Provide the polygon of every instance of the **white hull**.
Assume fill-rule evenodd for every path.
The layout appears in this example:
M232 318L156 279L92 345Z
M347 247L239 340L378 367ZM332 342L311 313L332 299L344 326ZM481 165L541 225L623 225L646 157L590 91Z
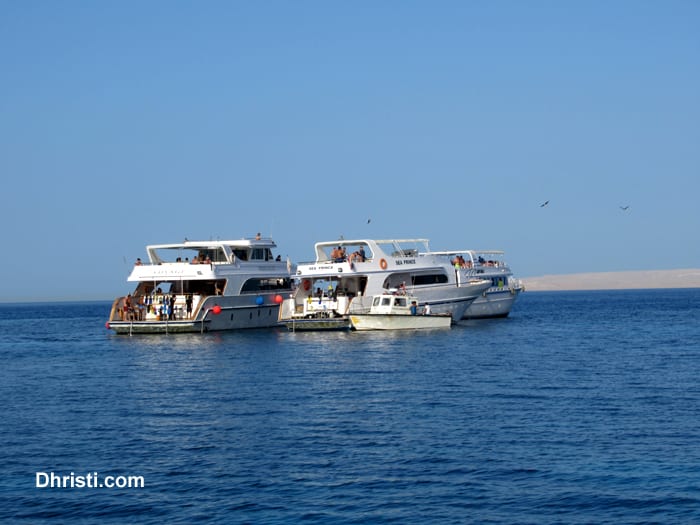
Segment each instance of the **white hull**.
M496 289L495 291L488 290L485 294L477 298L469 307L466 311L463 318L466 319L492 318L500 318L508 316L515 301L521 289L505 290L500 290Z
M323 318L301 319L293 319L282 322L288 330L293 332L298 331L332 331L349 330L351 326L350 318L345 317L341 318Z
M387 314L352 314L350 318L353 328L358 331L381 330L409 330L432 329L439 329L450 328L453 319L448 315L409 315Z
M278 325L279 305L274 302L275 295L264 296L261 306L256 303L258 296L248 296L228 297L222 296L210 297L205 300L199 312L190 320L177 315L174 320L110 321L109 328L120 334L201 333L211 331L219 331L273 327ZM220 310L215 310L214 306L219 306Z

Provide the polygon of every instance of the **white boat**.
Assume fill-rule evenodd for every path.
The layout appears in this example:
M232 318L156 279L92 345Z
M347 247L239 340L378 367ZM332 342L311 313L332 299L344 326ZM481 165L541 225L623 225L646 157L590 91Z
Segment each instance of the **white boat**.
M466 278L476 278L489 280L491 284L467 309L463 317L465 319L492 318L507 317L517 297L524 289L520 280L514 277L512 272L504 257L505 253L500 250L462 250L457 251L433 252L450 258L450 262Z
M135 291L124 297L118 297L113 303L107 327L120 334L150 333L200 332L277 326L280 303L291 291L291 264L274 255L276 245L271 239L256 237L247 239L218 241L187 241L175 244L147 245L148 264L137 260L128 278L128 282L135 283Z
M360 331L375 330L408 330L427 329L450 328L452 321L451 314L419 314L419 306L416 298L409 295L381 294L373 297L371 306L366 313L355 312L349 315L353 329Z
M461 319L469 305L485 290L491 285L490 281L469 276L456 270L445 257L428 253L428 239L405 239L383 240L360 239L317 242L315 246L316 259L312 262L298 263L295 278L296 290L284 300L280 309L280 322L290 328L299 329L299 320L335 319L334 326L343 325L350 326L349 315L356 311L367 311L373 296L385 294L390 288L419 296L423 304L429 304L434 314L449 314L455 322Z

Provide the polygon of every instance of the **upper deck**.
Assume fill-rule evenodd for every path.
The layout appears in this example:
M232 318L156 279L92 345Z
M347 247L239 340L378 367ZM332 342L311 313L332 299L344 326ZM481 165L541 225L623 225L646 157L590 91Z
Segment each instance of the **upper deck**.
M281 272L289 269L287 263L282 261L280 255L275 255L273 250L277 247L272 239L247 238L249 239L205 241L185 241L180 243L147 245L146 249L149 262L144 264L138 259L129 277L128 281L138 281L170 278L183 279L212 279L219 273L244 269L255 271L268 271Z
M437 251L425 253L427 255L433 255L449 257L453 264L457 263L461 268L493 268L508 269L508 265L505 260L505 252L501 250L448 250L446 251Z
M305 264L351 261L359 256L366 261L392 258L417 256L421 252L428 251L428 239L401 239L385 240L363 239L348 240L340 239L341 240L319 242L315 244L315 261L300 263Z

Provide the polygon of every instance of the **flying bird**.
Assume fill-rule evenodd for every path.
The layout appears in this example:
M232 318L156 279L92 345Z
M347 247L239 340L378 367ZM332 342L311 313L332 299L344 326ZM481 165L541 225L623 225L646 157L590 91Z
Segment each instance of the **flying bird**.
M628 210L630 206L628 205L626 206L620 206L620 208L621 210L626 211Z
M370 217L367 221L367 225L368 224L371 222L371 218Z
M544 207L548 205L549 204L549 200L546 201L540 205L540 207Z

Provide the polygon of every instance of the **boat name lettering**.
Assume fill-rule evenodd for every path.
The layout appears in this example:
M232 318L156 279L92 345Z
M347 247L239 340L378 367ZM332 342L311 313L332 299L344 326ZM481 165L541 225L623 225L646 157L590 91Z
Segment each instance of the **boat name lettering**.
M414 259L406 259L402 260L396 259L395 262L396 265L412 264L416 264L416 260Z
M310 265L309 270L326 270L333 269L333 266L331 265L320 265L316 266L311 266Z
M151 271L151 275L168 275L177 274L181 275L185 272L181 270L163 269L155 269Z

